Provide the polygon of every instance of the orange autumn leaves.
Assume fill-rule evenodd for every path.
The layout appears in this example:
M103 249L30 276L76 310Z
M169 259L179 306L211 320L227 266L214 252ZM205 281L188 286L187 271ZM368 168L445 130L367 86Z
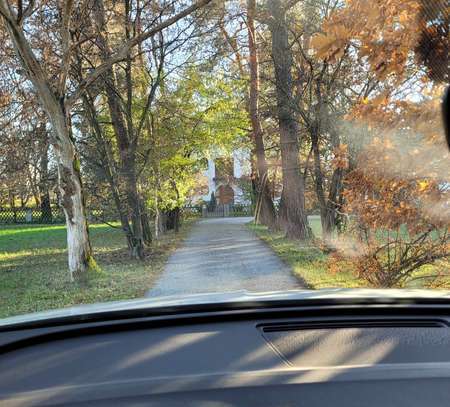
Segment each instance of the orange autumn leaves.
M315 49L317 58L322 59L327 59L331 64L342 58L351 38L351 31L347 29L344 25L338 25L326 24L331 27L326 27L327 29L326 34L318 34L314 36L311 42L312 47Z
M349 165L348 152L348 145L346 144L339 144L338 146L333 149L334 156L332 160L332 167L335 168L343 169L344 170L348 169Z
M426 140L438 144L443 143L443 128L440 111L441 107L440 95L444 92L444 86L435 86L433 90L421 100L416 102L402 99L395 98L395 88L382 92L369 98L359 100L350 110L345 117L346 120L354 122L362 123L368 126L368 130L385 134L389 132L403 130L420 134ZM425 96L422 91L421 96Z
M345 189L346 211L357 216L359 222L369 229L397 230L403 226L412 234L418 233L432 226L437 228L446 227L449 220L444 210L437 212L432 210L436 205L444 204L449 197L440 188L440 181L434 177L426 177L426 162L420 163L416 168L420 167L421 174L417 174L414 165L408 166L411 162L420 160L414 149L402 150L399 140L394 144L389 138L375 138L369 147L359 156L357 168L348 174Z
M345 188L346 210L350 213L356 214L361 222L370 229L384 228L394 230L404 224L411 233L417 233L432 226L438 228L447 227L450 223L450 197L448 185L450 176L449 167L450 157L443 145L442 128L439 103L434 98L420 103L392 100L378 103L359 104L354 112L354 122L367 127L371 140L358 155L355 168L347 175Z
M359 59L366 59L372 71L376 73L378 79L385 79L390 73L394 73L398 76L402 74L406 67L410 53L417 43L420 33L419 22L421 7L420 2L415 0L347 0L344 7L336 10L325 21L322 26L322 32L315 35L311 43L316 53L317 58L326 60L330 63L335 63L343 57L346 52L352 52Z
M348 215L347 228L344 235L339 236L335 256L330 267L336 272L343 263L347 269L349 260L359 276L376 286L390 287L403 284L412 273L420 267L448 257L450 253L450 158L443 144L443 131L440 113L440 99L443 91L442 80L434 79L445 77L441 72L438 57L428 61L430 51L440 55L447 54L437 35L433 35L434 42L429 42L430 32L445 27L446 17L425 12L430 3L434 4L442 0L346 0L327 17L321 26L320 32L313 36L311 43L315 57L334 69L344 65L355 78L345 93L349 104L343 122L344 131L343 139L349 145L334 152L334 167L346 169L342 212ZM418 47L424 39L423 52ZM431 50L434 43L440 45Z
M402 285L420 267L448 257L450 253L450 191L448 181L448 170L440 172L436 168L435 158L441 156L439 151L417 136L403 134L398 136L390 133L378 137L374 137L370 144L360 153L355 168L346 176L344 195L345 200L344 211L352 217L350 234L354 239L352 245L358 248L358 254L352 258L355 272L374 286L389 287ZM340 249L336 255L342 257L334 263L340 264L349 260L348 251ZM445 161L448 169L449 157Z

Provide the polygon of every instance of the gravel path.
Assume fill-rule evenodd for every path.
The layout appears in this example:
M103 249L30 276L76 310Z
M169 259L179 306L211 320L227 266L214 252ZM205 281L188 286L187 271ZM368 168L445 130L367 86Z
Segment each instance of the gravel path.
M290 269L274 254L272 250L257 238L245 225L252 218L214 218L200 220L192 229L183 246L174 252L170 257L164 271L156 282L154 287L147 292L147 296L159 296L198 293L244 290L253 291L266 291L296 289L302 288Z

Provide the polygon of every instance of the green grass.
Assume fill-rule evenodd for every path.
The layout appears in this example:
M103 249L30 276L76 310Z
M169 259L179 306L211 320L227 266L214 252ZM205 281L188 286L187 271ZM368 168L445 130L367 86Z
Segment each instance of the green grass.
M342 287L347 288L367 287L368 283L356 277L350 272L342 272L334 273L330 272L327 266L328 256L322 252L319 248L312 246L305 246L300 241L292 240L285 238L283 233L269 231L267 227L251 223L247 225L260 239L267 243L282 260L291 267L295 275L307 288L314 289ZM321 236L321 230L320 219L313 217L309 219L310 226L317 237Z
M67 269L66 236L65 226L22 225L2 226L0 230L0 317L8 316L81 304L142 297L161 272L169 254L180 243L189 228L190 222L187 222L179 234L169 233L147 250L147 258L143 261L131 260L128 255L125 241L122 231L105 225L91 225L90 230L95 259L102 270L98 273L91 274L85 283L71 283Z
M333 273L328 266L329 256L313 245L305 246L303 242L287 239L282 232L271 232L265 227L251 223L247 226L261 239L266 242L283 261L292 267L293 272L308 288L315 289L341 287L348 288L369 287L370 283L358 277L351 271L351 264L341 263L337 269L341 270ZM407 281L403 284L402 288L439 288L446 289L450 288L450 276L448 272L450 264L448 260L443 260L430 265L423 266L414 272ZM307 219L316 237L320 238L322 234L320 217L314 216Z

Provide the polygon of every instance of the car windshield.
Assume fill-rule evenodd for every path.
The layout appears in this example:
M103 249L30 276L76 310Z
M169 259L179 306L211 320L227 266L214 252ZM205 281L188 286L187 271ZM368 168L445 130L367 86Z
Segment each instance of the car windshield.
M22 0L0 0L0 318L85 304L146 298L150 301L169 296L177 301L190 294L355 288L450 289L450 158L445 138L441 101L449 82L449 8L447 0Z

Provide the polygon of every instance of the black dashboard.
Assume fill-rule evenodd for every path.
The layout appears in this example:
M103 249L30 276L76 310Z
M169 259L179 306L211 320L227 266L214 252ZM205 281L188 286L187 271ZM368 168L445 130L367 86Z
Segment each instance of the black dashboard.
M440 304L366 304L330 304L232 309L216 309L212 311L173 313L169 315L102 319L80 323L57 322L35 327L18 326L0 331L0 405L5 407L45 405L104 406L264 406L450 406L450 306Z

